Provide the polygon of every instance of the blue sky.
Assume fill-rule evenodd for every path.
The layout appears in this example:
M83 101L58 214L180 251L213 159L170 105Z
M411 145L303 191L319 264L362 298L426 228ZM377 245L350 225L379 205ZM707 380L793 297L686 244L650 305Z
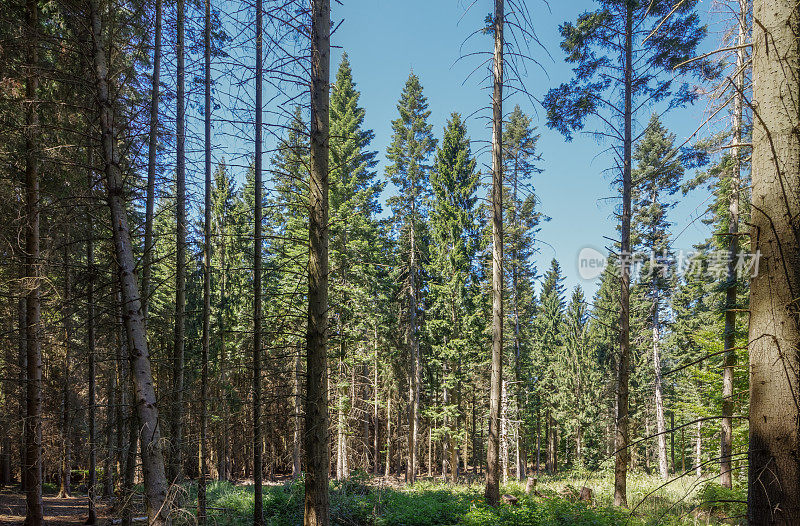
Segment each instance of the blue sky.
M479 165L488 172L488 142L491 136L488 118L489 90L482 72L469 76L481 62L479 56L458 60L465 53L491 50L491 37L473 34L493 7L488 0L413 0L343 0L342 4L333 1L333 25L340 24L332 39L332 76L344 51L348 53L366 114L366 126L376 133L371 147L379 152L379 178L384 178L385 154L391 135L391 121L397 117L396 102L411 69L420 77L429 105L434 132L439 138L447 118L454 110L466 117L475 152L479 152ZM613 208L618 203L608 170L612 158L601 153L609 144L597 144L593 138L579 134L569 143L558 133L545 127L543 109L525 96L506 101L506 112L517 103L532 117L541 135L539 146L544 171L533 180L542 213L552 219L542 225L538 245L537 266L542 272L554 257L560 261L568 290L580 283L589 298L597 288L596 282L580 280L577 271L577 254L586 245L603 250L616 235ZM555 1L527 0L540 45L532 44L530 54L538 63L529 62L523 84L534 97L541 98L547 90L571 78L572 72L560 49L558 25L596 7L592 0L567 0ZM675 250L687 249L708 236L709 230L697 217L707 207L708 194L700 191L683 198L672 214ZM233 131L227 123L215 122L215 159L225 156L241 181L253 149L248 125ZM670 112L663 120L681 144L704 121L706 109L702 100L696 107ZM215 82L221 93L230 92L252 96L252 83L232 89L231 81L242 74L220 65ZM222 14L236 21L240 38L251 39L252 21L248 11ZM265 94L265 124L275 119L275 101ZM708 12L710 0L699 2L700 15L708 22L714 22ZM268 149L281 129L269 127L266 136ZM712 47L719 38L712 29L704 48ZM239 63L252 64L247 44ZM649 111L639 116L641 126L649 120ZM266 153L265 169L272 154ZM389 186L383 198L394 190Z
M467 11L465 0L346 0L343 5L333 4L334 20L343 20L332 41L348 53L366 112L366 124L376 132L373 146L379 153L382 168L391 132L390 122L397 116L396 103L410 69L419 76L428 99L435 133L440 137L447 118L453 110L469 116L488 104L489 92L478 74L465 81L480 59L457 60L462 52L482 48L491 49L491 40L485 36L473 37L463 49L462 44L491 10L491 1L480 0ZM602 173L611 165L610 157L597 154L608 146L580 134L570 143L544 125L544 111L525 98L521 97L506 103L509 111L517 101L533 117L541 134L539 145L544 172L536 176L534 183L541 211L552 219L542 226L537 263L540 269L546 268L553 257L558 259L566 275L566 286L570 289L579 283L590 296L596 289L596 283L581 280L577 274L576 257L581 248L588 245L600 248L609 245L606 237L615 237L614 193L609 176ZM571 68L563 62L558 25L564 21L575 19L580 13L594 8L595 3L585 0L570 0L548 3L533 0L528 3L543 48L532 45L531 54L542 66L530 64L524 83L533 95L540 97L550 88L571 78ZM681 232L674 247L687 249L708 235L708 228L696 218L705 208L707 195L698 192L683 199L672 213L675 234ZM673 112L663 119L681 142L699 126L704 117L704 108L701 102L698 107ZM486 118L488 112L482 111L467 121L473 141L488 141L491 135ZM334 59L338 65L340 49L334 52ZM489 156L483 153L481 161L485 165ZM479 149L483 143L474 145L473 150ZM649 113L640 120L646 123Z

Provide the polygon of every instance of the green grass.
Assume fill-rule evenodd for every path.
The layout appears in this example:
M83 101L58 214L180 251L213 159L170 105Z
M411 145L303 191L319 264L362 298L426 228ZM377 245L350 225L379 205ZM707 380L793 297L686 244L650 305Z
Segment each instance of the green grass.
M612 474L585 476L574 474L556 478L544 477L540 479L537 488L538 495L525 495L524 484L512 482L503 486L502 492L516 496L519 500L519 506L503 504L496 508L485 505L482 484L466 485L449 485L428 481L398 488L386 487L364 475L331 484L331 523L348 526L484 526L629 525L636 526L690 524L743 524L742 519L726 519L744 514L743 505L733 501L744 500L743 488L727 490L717 485L697 482L695 478L678 480L660 489L661 481L656 477L632 473L628 482L630 511L613 508L613 478ZM253 486L237 486L223 482L213 482L208 489L209 523L221 526L238 526L252 523L253 501ZM303 497L303 483L264 487L264 506L265 524L269 526L294 526L302 523ZM561 494L567 485L577 489L585 485L592 489L595 499L591 505L564 498ZM196 486L189 486L183 509L177 522L191 525L196 504Z

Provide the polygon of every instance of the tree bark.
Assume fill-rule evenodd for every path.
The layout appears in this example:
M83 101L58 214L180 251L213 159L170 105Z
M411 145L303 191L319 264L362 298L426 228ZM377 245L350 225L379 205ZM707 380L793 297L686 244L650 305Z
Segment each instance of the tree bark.
M185 0L177 0L177 49L176 138L176 263L175 286L175 316L172 364L172 403L170 419L171 454L168 465L169 469L168 477L169 483L178 483L182 480L183 464L183 403L185 356L185 316L186 294L186 238L187 234L186 213L185 150L185 53L184 39L185 27Z
M311 27L311 73L310 182L308 296L306 413L305 430L306 480L304 510L304 526L327 526L329 522L328 469L329 460L328 429L327 331L328 327L328 253L329 233L328 220L329 158L330 25L331 0L312 0Z
M71 442L70 438L71 422L71 409L70 405L71 383L70 369L72 360L72 313L70 308L72 299L72 288L69 247L71 242L68 235L64 247L64 287L63 298L64 348L65 346L61 416L61 461L59 481L60 485L58 498L67 498L71 496ZM0 474L0 479L4 478Z
M86 299L87 305L86 322L88 393L88 417L89 437L88 441L89 457L89 468L87 485L88 511L87 525L96 525L96 445L96 363L95 307L94 294L96 272L94 261L94 228L92 214L87 213L87 237L86 250L87 272L88 276L87 281ZM88 190L90 194L93 192L94 182L92 167L93 161L92 148L90 144L87 148L88 180Z
M154 39L153 68L152 76L148 144L147 186L146 191L144 249L142 271L142 310L144 319L147 320L148 308L151 290L150 282L151 278L153 254L153 227L155 192L155 183L157 156L159 98L160 88L161 47L162 11L162 0L155 0L155 16Z
M101 142L105 175L106 196L111 215L114 247L122 287L123 307L127 336L132 345L133 367L142 448L142 464L147 512L151 526L161 526L167 524L170 510L167 500L167 482L165 474L157 405L149 356L144 319L141 308L141 299L135 274L135 262L127 216L123 199L123 183L115 141L112 103L109 97L108 68L102 37L101 17L96 0L90 0L90 9L97 102L100 110Z
M630 349L629 338L630 306L630 272L629 261L631 249L630 242L631 204L632 124L633 63L633 29L632 8L631 4L626 4L626 26L624 40L624 138L622 185L622 201L620 261L620 353L617 378L617 404L615 446L616 454L615 465L614 502L616 506L627 507L626 483L629 458L628 404L629 390Z
M492 110L493 114L492 141L492 187L491 194L492 216L492 242L493 248L492 271L492 349L490 391L489 436L487 452L487 472L485 496L488 504L496 507L499 503L499 459L500 439L499 418L501 399L503 335L503 239L502 206L503 175L502 156L503 83L504 11L504 0L494 0L494 42Z
M744 91L744 70L746 33L747 5L746 0L740 0L740 12L737 18L738 32L736 71L733 99L734 103L733 116L733 146L731 153L733 163L730 181L728 239L728 265L726 283L725 322L723 337L723 349L727 351L723 356L722 387L722 409L720 447L720 485L728 488L732 488L732 469L731 460L733 437L733 423L732 416L734 407L733 394L734 368L736 364L736 308L738 288L736 266L739 243L739 192L741 172L740 144L742 140L742 122Z
M263 103L263 0L256 0L256 34L255 125L254 182L255 187L254 208L254 255L253 284L254 288L253 333L253 375L252 379L253 399L252 411L253 415L253 457L254 503L254 526L263 526L263 491L262 487L263 465L263 450L261 426L261 386L262 306L262 249L263 245L262 232L262 139Z
M26 330L26 412L24 424L25 430L25 485L27 514L25 522L27 526L39 526L43 524L42 480L42 433L41 410L42 403L41 308L41 266L39 220L40 220L39 135L38 106L35 102L38 96L38 43L39 9L36 0L26 0L26 18L28 32L27 55L28 72L26 76L25 153L25 195L26 231L25 254Z
M753 11L753 97L755 102L753 130L751 240L753 252L760 253L758 274L750 280L750 411L748 520L750 524L799 524L800 520L800 403L797 396L800 391L800 328L798 324L798 298L800 294L800 229L796 220L800 214L800 134L800 119L797 96L800 89L797 73L800 66L797 38L800 27L800 15L794 0L755 0Z
M302 434L302 387L301 380L303 371L302 370L301 351L299 348L294 361L294 419L292 463L293 470L292 475L293 480L297 480L301 475Z
M205 145L204 160L204 213L203 278L203 310L200 407L198 500L197 519L198 526L206 526L206 486L208 475L207 469L208 391L208 368L210 341L211 295L211 249L212 245L211 228L211 188L212 184L211 173L211 109L211 0L205 0L204 27L204 138Z
M659 314L660 306L658 298L658 292L654 287L655 298L653 308L653 335L652 344L653 360L655 383L655 402L659 472L662 479L666 480L668 477L668 466L667 455L666 432L663 398L660 353L659 347L660 337Z

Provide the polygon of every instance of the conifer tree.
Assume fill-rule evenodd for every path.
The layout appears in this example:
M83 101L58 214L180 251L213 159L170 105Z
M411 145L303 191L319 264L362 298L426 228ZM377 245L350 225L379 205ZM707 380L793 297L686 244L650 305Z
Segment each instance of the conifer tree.
M672 69L687 62L689 68L699 73L707 73L707 63L701 59L689 62L705 32L695 11L696 0L676 4L668 0L598 0L598 10L582 13L575 24L568 22L560 27L565 61L575 64L573 80L547 92L544 103L548 116L548 126L558 130L570 141L573 132L585 128L587 117L596 116L601 123L593 134L613 141L613 150L621 173L617 180L620 184L622 201L620 220L620 274L619 347L616 430L615 506L627 506L626 482L629 459L629 432L628 428L630 357L630 291L632 152L636 137L634 125L637 114L642 108L659 103L672 107L692 102L698 94L685 83L674 89Z
M426 258L427 217L430 194L429 175L430 171L429 158L436 148L436 142L432 133L432 126L427 121L430 111L418 77L411 72L406 83L397 106L399 117L392 122L393 136L386 156L392 164L387 167L386 172L399 194L386 200L393 213L391 221L397 229L399 260L397 267L397 280L401 282L399 301L405 322L405 339L409 349L408 413L409 431L407 473L407 482L414 482L417 470L417 441L419 429L419 405L421 382L420 342L421 331L419 311L424 278L422 265Z
M445 127L443 137L436 154L430 180L433 193L430 216L431 249L428 273L430 277L430 306L426 322L426 330L432 340L433 352L442 370L442 385L441 426L437 431L441 432L445 450L443 457L443 475L447 479L447 464L454 482L458 476L458 427L461 413L460 400L454 397L460 393L467 356L471 341L466 321L473 272L472 267L477 247L476 233L477 191L479 180L466 128L459 114L453 112Z

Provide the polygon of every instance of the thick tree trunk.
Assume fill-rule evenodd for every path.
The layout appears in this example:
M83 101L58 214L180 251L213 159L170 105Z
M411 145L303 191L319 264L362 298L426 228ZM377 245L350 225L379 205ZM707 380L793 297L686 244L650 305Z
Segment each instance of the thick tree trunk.
M184 0L177 0L177 44L176 143L176 262L175 285L175 317L172 362L172 403L170 419L170 431L171 453L168 465L168 479L170 483L178 483L182 480L183 466L183 407L185 343L186 268L186 238L187 234L186 213L185 150L185 68L184 61L185 5Z
M630 269L628 260L630 255L631 191L632 134L633 52L633 32L632 7L626 3L626 22L624 50L624 137L622 181L621 251L620 268L621 272L620 289L620 351L617 378L617 404L615 445L616 455L615 464L614 505L627 507L627 495L626 487L629 456L628 406L629 390L630 347L629 343L630 299Z
M487 503L492 506L498 506L500 496L499 492L500 416L502 372L503 332L503 244L502 201L503 180L502 149L503 91L504 0L494 0L494 43L492 111L493 115L492 136L492 187L491 194L492 216L492 244L493 248L492 271L492 351L490 389L489 437L487 452L487 474L485 494Z
M750 414L748 519L751 524L800 524L800 399L800 328L798 324L798 298L800 294L800 230L797 219L800 214L800 115L798 105L800 55L797 38L800 31L800 13L794 0L755 0L753 11L753 96L756 106L754 111L751 237L752 250L760 254L758 273L750 281Z
M723 335L723 349L727 351L723 356L722 389L722 409L720 447L720 485L728 488L732 488L732 469L731 460L733 437L733 425L732 416L734 407L733 392L734 368L736 364L736 322L737 282L736 267L739 244L739 193L741 170L740 144L742 140L742 122L744 91L744 73L745 49L741 47L737 50L736 66L737 70L734 87L733 132L733 147L731 151L733 162L730 180L728 240L728 270L726 280L725 325ZM747 0L740 0L740 12L737 18L738 32L738 46L744 46L746 40Z
M256 34L255 125L254 182L255 187L254 210L254 253L253 294L254 300L253 323L253 375L252 379L253 401L252 409L253 423L253 443L254 517L254 526L263 526L263 493L262 484L263 460L261 420L261 400L262 306L262 185L262 131L263 107L263 0L256 0Z
M123 199L123 182L114 141L112 103L109 98L108 69L102 38L101 18L96 0L90 0L90 8L97 101L99 106L106 193L111 215L114 247L121 282L124 307L123 312L128 338L132 345L133 373L136 391L136 403L139 418L146 507L151 526L161 526L167 523L170 511L167 499L167 482L165 474L157 404L154 388L141 301L135 274L135 262L127 216Z
M310 175L309 240L307 347L307 368L305 440L306 469L304 515L304 526L327 526L329 521L328 471L329 467L328 424L327 334L328 322L328 253L329 231L328 223L329 155L330 28L330 0L313 0L311 18L311 72Z
M38 96L38 42L39 8L36 0L26 0L26 19L28 32L27 61L29 67L26 79L25 174L25 196L26 230L25 253L26 331L26 412L24 424L25 430L25 483L27 514L25 522L27 526L39 526L43 524L42 479L42 433L41 410L42 405L41 306L41 266L39 222L40 218L39 167L39 121L36 100Z
M211 55L211 0L205 0L204 27L204 138L205 145L204 160L204 213L203 278L203 312L200 401L199 444L199 461L197 522L199 526L206 526L206 485L208 476L207 443L208 419L208 367L211 331L211 249L212 245L211 228L211 188L212 184L211 171Z
M413 202L412 207L410 237L411 254L409 275L411 296L410 309L410 329L409 333L410 343L409 405L408 426L409 433L408 438L408 459L406 469L406 482L412 484L416 481L417 465L419 422L419 396L421 375L420 366L420 356L417 309L418 287L417 281L416 234L417 223L416 214L417 203Z

